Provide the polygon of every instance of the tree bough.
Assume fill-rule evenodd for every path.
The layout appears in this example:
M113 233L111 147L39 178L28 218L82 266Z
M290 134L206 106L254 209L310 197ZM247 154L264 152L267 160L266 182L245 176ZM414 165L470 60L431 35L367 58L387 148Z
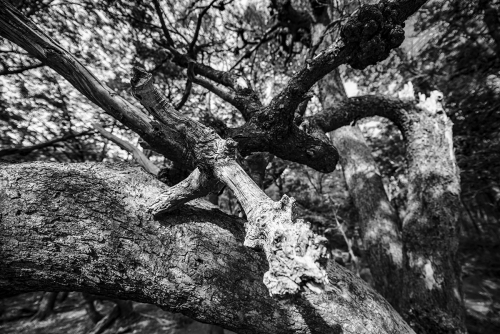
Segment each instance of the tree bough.
M140 68L135 68L133 77L131 81L133 94L157 121L161 122L172 131L178 131L184 139L187 154L194 157L198 168L185 180L163 193L152 207L153 214L157 215L170 211L179 204L206 194L207 185L215 184L214 177L224 183L232 190L244 209L248 219L245 246L264 250L269 263L269 269L264 276L264 281L271 295L297 294L306 286L315 292L320 293L328 281L325 268L329 253L327 247L327 239L313 232L310 225L297 217L294 199L284 196L279 202L274 202L261 190L236 161L236 144L232 139L224 140L212 129L186 117L175 110L155 86L152 75Z

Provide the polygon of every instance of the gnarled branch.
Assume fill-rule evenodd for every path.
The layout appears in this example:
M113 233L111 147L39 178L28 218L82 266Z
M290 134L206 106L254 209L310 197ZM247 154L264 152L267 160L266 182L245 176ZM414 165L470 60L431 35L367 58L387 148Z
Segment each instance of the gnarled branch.
M133 93L139 100L156 118L173 131L181 132L186 146L196 162L200 175L193 173L190 179L173 188L163 195L164 201L154 203L153 213L159 214L172 208L171 201L182 202L187 198L192 198L204 193L205 185L211 183L214 177L226 184L234 193L242 206L248 218L247 233L245 239L245 246L263 249L269 262L269 270L264 277L264 281L271 294L281 295L299 292L303 285L320 292L327 280L324 268L328 256L325 238L313 233L309 224L296 217L295 199L285 196L278 202L274 202L260 189L235 160L235 142L231 140L223 140L211 129L178 113L154 86L152 76L143 69L135 68L133 77L131 81Z

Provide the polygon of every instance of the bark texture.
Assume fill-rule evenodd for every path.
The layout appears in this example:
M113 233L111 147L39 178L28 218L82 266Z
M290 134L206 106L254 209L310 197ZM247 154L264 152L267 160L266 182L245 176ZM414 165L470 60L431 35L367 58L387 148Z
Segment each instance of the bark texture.
M262 281L262 275L267 269L267 262L263 254L243 246L244 222L222 213L205 201L199 200L157 220L146 212L148 203L166 187L139 168L131 168L126 165L29 163L31 164L1 165L0 174L0 290L5 291L80 291L114 298L127 299L155 304L171 311L183 313L202 322L214 323L239 333L414 333L385 300L346 270L330 262L328 268L329 283L324 294L306 292L288 299L272 299Z
M399 303L404 298L402 295L403 249L398 217L386 194L376 163L372 156L371 151L358 127L346 125L330 133L333 144L339 152L341 165L349 193L353 200L360 217L360 232L365 252L364 257L370 269L376 290L380 293L399 311ZM335 69L318 81L319 99L324 111L335 109L338 113L337 105L345 105L348 98L339 71ZM314 12L318 22L324 22L312 26L313 36L322 36L329 22L324 20L328 7L320 7ZM322 132L328 130L320 120L320 116L307 120ZM328 35L324 38L327 43L332 38Z
M460 211L460 179L454 153L452 134L452 123L441 108L435 109L425 107L418 113L408 114L411 125L407 134L408 179L409 183L408 194L407 213L403 220L403 239L407 262L406 279L408 290L405 294L404 316L418 333L437 334L466 333L463 310L459 261L457 257L458 243L458 215Z
M400 312L400 304L401 300L405 298L403 294L403 247L401 233L398 224L399 219L386 194L379 171L363 136L358 127L345 126L335 131L332 136L333 142L340 152L343 171L349 191L360 217L360 231L365 253L364 255L374 280L374 287Z
M33 320L37 320L42 321L49 317L53 312L56 301L57 296L58 292L45 292L42 298L39 303L37 312L36 313L32 318Z

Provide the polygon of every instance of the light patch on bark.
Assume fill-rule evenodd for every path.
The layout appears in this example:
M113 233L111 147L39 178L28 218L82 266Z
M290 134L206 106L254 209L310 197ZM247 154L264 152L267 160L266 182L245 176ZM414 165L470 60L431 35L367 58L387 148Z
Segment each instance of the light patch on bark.
M238 89L248 89L249 87L246 81L243 77L238 77L238 80L237 78L236 83L238 87Z
M434 275L434 271L432 267L432 263L429 261L427 261L423 268L424 269L426 285L427 289L431 290L435 287L439 289L441 288L440 284L436 281Z
M389 246L388 254L389 256L398 267L403 265L403 253L402 249L399 244L390 243Z
M435 278L435 273L432 263L429 259L425 259L424 257L418 256L415 260L411 253L409 255L409 263L410 267L414 268L418 268L421 272L424 279L425 285L428 290L433 290L434 288L441 289L441 285L438 281L440 280Z
M453 134L451 130L451 129L445 132L445 134L446 142L447 140L449 147L449 151L450 161L456 161L455 158L453 143ZM456 164L451 165L453 169L453 173L457 173L457 168Z

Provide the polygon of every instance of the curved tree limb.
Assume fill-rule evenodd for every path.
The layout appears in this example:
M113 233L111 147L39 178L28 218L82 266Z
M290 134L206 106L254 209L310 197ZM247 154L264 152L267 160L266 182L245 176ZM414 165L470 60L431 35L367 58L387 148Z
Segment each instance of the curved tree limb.
M159 1L160 0L153 0L155 10L160 21L162 31L166 39L168 44L172 46L174 45L174 42L170 35L170 34L166 25L165 22Z
M224 214L207 204L195 203L154 221L146 212L147 204L159 195L165 186L138 168L131 168L124 164L107 165L94 163L74 164L32 163L28 164L2 165L0 174L0 290L24 292L37 290L78 291L155 304L167 310L183 313L200 321L217 324L242 334L257 333L280 333L404 334L413 332L387 302L356 277L334 263L329 263L327 291L321 295L305 292L293 299L283 300L271 298L261 279L262 275L267 269L267 262L262 253L256 252L242 245L244 233L242 221Z
M284 89L275 96L268 106L255 110L249 122L243 127L229 131L232 137L239 142L241 151L245 154L263 149L284 159L288 159L305 164L323 172L329 172L333 171L337 162L337 154L329 144L318 145L307 133L298 134L298 129L294 129L294 115L308 90L319 80L342 64L348 63L357 68L363 68L386 58L392 48L399 46L404 39L403 22L424 4L424 0L414 1L401 0L388 2L383 1L376 5L363 6L351 16L342 29L342 37L336 41L312 59L308 59L305 66L294 76L290 80ZM306 140L307 146L304 150L300 144L294 152L300 152L300 156L292 158L283 156L283 147L278 147L277 143L286 143L297 146L297 138L294 134ZM226 72L221 72L226 76L231 76ZM315 154L306 153L314 150Z
M386 58L392 48L399 46L404 39L404 30L401 36L401 27L405 20L414 13L424 4L426 0L396 0L392 1L381 1L376 5L365 5L355 12L342 27L342 37L336 41L312 59L308 59L305 64L290 80L284 89L274 97L266 110L262 110L253 117L261 118L261 122L266 119L273 119L279 117L280 121L290 125L293 121L293 114L302 100L303 95L319 80L342 64L348 63L357 68L363 68ZM374 20L378 22L376 27L369 26Z
M0 76L2 75L6 75L19 74L29 70L39 68L45 66L44 64L40 63L36 64L30 65L20 68L14 69L7 69L0 71Z
M320 113L306 119L320 127L323 131L328 132L333 131L360 119L376 116L380 116L388 119L395 123L404 134L408 131L409 122L408 115L418 111L415 103L394 98L377 95L367 95L363 96L353 97L331 103L331 107L325 109Z
M95 123L91 125L104 137L110 140L124 150L131 153L136 161L142 166L145 170L153 175L158 176L159 168L151 162L141 150L135 146L128 142L119 138L111 133L105 130L101 125Z
M199 34L201 28L201 24L203 19L203 17L217 0L212 0L209 5L204 8L199 15L197 21L197 23L193 37L188 49L188 54L191 55L195 55L195 51L194 51Z
M402 131L406 144L407 174L409 183L408 196L408 212L402 219L403 258L406 269L403 273L402 296L413 296L398 300L399 307L405 318L420 332L437 332L466 333L461 293L460 269L456 258L458 246L458 215L460 204L460 190L459 173L453 148L452 123L443 110L439 93L433 92L428 100L422 97L419 103L377 96L365 96L352 98L339 102L322 114L313 116L311 120L327 131L337 129L357 119L374 116L384 117L394 122Z

